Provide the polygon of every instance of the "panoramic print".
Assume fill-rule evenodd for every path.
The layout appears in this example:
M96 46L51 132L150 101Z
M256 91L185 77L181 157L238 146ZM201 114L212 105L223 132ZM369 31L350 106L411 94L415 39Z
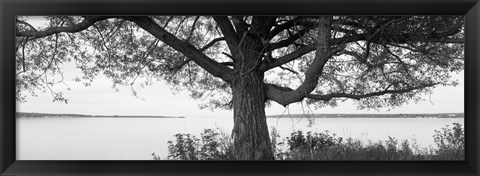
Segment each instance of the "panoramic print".
M464 160L464 16L16 16L16 153L17 160L317 160L323 161L368 160Z

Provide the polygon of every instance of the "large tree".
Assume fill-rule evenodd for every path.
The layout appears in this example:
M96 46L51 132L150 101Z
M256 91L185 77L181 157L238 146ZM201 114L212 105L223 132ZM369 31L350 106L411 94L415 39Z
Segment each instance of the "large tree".
M76 79L88 85L101 72L113 81L114 86L128 86L134 84L137 78L144 78L146 85L157 79L165 80L177 90L187 89L195 99L208 99L202 107L233 109L234 127L232 133L236 160L270 160L274 159L266 121L265 106L272 102L285 106L298 102L305 102L319 108L326 106L335 106L337 102L352 98L360 108L396 107L410 100L419 100L422 94L430 92L437 85L455 85L451 78L452 73L459 72L464 68L463 45L463 17L459 16L230 16L51 16L43 18L48 22L46 27L33 26L28 17L18 17L16 37L17 101L25 101L26 92L33 94L39 90L50 90L55 101L67 101L63 94L52 89L53 85L63 82L60 64L73 61L84 74Z

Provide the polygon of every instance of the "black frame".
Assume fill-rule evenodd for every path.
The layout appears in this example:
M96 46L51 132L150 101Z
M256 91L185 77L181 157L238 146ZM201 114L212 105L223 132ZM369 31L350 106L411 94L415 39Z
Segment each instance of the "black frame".
M126 175L282 175L458 175L471 176L480 175L480 137L478 128L480 124L478 119L479 111L479 97L480 39L480 5L479 0L327 0L228 0L205 0L201 1L191 0L106 0L102 1L88 0L0 0L1 21L0 48L0 162L0 175ZM466 40L465 55L465 118L466 156L465 161L23 161L16 161L15 88L14 49L15 33L14 16L19 15L244 15L242 14L255 15L324 15L328 14L339 15L465 15L466 24L465 29Z

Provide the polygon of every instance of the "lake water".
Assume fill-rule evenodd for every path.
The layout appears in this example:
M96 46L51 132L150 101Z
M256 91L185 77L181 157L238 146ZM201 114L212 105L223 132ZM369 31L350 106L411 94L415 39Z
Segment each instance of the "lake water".
M173 135L177 133L189 133L198 137L203 129L219 127L230 134L233 124L233 118L227 118L17 118L17 160L152 160L151 154L155 153L163 158L168 154L167 141L174 139ZM447 125L454 123L464 124L464 118L315 118L312 126L308 128L310 121L306 118L295 118L284 117L280 118L268 118L267 122L269 127L275 127L283 139L294 130L313 131L322 132L326 130L340 137L351 137L367 141L387 140L389 136L399 139L407 139L415 142L421 147L434 146L433 136L434 130L438 130Z

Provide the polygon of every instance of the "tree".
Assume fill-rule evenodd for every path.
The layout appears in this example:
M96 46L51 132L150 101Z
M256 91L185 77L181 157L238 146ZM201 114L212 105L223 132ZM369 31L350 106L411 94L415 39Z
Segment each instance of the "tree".
M457 85L450 78L452 73L459 72L464 68L463 47L463 17L458 16L271 16L61 16L45 17L49 26L41 29L30 24L26 17L18 17L16 38L17 100L23 102L27 91L34 95L37 90L50 90L55 101L68 101L61 92L53 91L51 87L63 81L58 75L63 76L59 65L65 62L75 61L78 68L82 70L83 76L77 79L87 85L101 72L113 81L114 86L131 86L140 77L148 80L143 84L150 84L152 80L159 79L165 80L177 90L185 89L191 92L191 96L196 99L209 99L202 107L233 109L234 127L232 132L236 158L240 160L274 160L266 121L265 108L271 101L284 106L303 101L316 107L335 106L337 102L352 98L362 108L397 107L410 100L420 100L420 95L430 92L435 85Z

